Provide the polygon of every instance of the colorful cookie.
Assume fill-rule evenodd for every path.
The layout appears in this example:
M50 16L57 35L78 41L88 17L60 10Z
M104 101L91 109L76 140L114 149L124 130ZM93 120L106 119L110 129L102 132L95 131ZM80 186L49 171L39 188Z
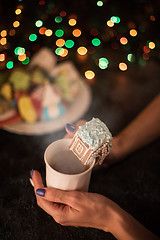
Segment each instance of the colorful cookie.
M19 68L18 68L14 70L13 71L10 76L9 79L10 82L13 86L14 91L23 91L28 89L30 85L31 78L29 72L26 71L26 70Z
M18 109L20 114L23 119L29 123L32 123L36 121L37 119L37 115L32 103L31 99L27 96L22 96L18 101Z

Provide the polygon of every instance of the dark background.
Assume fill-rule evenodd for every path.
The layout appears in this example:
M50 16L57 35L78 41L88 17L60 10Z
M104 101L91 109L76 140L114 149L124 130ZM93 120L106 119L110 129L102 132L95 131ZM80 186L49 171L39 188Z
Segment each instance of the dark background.
M54 30L55 26L52 21L52 17L57 15L61 10L65 10L68 16L71 14L76 14L79 20L79 25L84 32L83 36L75 43L75 47L70 51L69 55L65 60L72 60L82 75L86 70L91 69L96 73L96 77L94 81L90 82L84 81L89 84L92 92L92 102L90 107L83 117L84 119L89 120L93 117L97 117L106 123L114 136L122 129L159 93L160 88L159 47L160 49L159 26L159 1L107 1L104 2L104 6L98 8L95 1L46 1L44 5L40 6L38 1L1 1L0 6L0 22L1 26L0 31L4 29L9 29L15 17L14 10L18 4L23 4L24 9L21 21L21 25L15 36L9 40L9 48L4 50L0 47L1 53L6 52L8 59L14 60L15 64L20 64L14 55L14 50L16 46L23 45L30 52L31 56L43 46L47 46L55 50L55 42L56 38L49 39L39 36L37 43L32 43L27 40L27 36L35 30L34 22L42 16L46 19L44 24ZM84 228L64 227L58 224L37 206L32 186L29 181L29 172L32 168L40 171L45 181L45 166L43 160L43 155L46 148L51 142L63 137L65 133L64 128L60 131L39 136L28 136L11 133L1 129L0 132L0 240L6 240L33 239L37 240L42 239L50 240L69 239L67 240L84 239L91 240L114 239L112 235L96 229ZM110 167L111 168L93 171L89 191L102 194L113 200L133 216L145 226L160 237L160 180L159 176L160 170L160 139L157 140L132 154L121 162ZM99 32L99 38L102 38L105 22L113 15L118 15L121 19L121 23L115 27L115 35L107 41L103 41L100 47L83 62L79 61L76 56L76 47L85 42L88 48L91 44L91 39L90 28L96 28ZM149 55L149 59L142 65L138 63L143 54L143 47L149 39L156 43L156 47ZM119 62L126 60L126 56L131 50L137 60L133 64L128 62L128 69L124 73L117 68ZM136 24L139 34L137 38L133 39L129 37L127 25L128 21L132 21ZM122 34L130 39L130 50L127 50L117 42L117 34ZM108 68L104 70L100 69L96 63L96 59L102 56L107 56L110 63ZM66 38L71 35L66 19L62 25L68 34ZM116 41L119 47L116 51L110 46ZM156 21L153 22L148 19L150 15L156 16ZM140 31L140 25L145 26L145 32ZM1 65L1 71L9 71L5 67ZM61 58L57 58L61 62Z

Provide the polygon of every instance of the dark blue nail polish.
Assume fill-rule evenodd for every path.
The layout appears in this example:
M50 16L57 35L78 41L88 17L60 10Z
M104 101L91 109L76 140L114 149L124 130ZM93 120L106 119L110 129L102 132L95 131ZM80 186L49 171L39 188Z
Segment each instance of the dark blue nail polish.
M45 195L45 191L47 190L43 189L37 189L36 192L36 194L42 197L46 196Z
M73 124L71 124L67 123L66 125L66 129L71 132L75 132L76 128L77 127Z
M34 172L33 168L31 171L30 169L30 175L32 179L33 174L33 170Z

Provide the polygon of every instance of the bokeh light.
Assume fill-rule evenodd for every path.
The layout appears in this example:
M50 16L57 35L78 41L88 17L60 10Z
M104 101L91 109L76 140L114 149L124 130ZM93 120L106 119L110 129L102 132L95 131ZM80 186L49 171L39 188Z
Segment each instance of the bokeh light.
M128 54L127 56L127 60L130 62L133 62L131 63L135 62L135 56L132 54Z
M23 61L22 60L22 64L26 65L29 64L30 60L29 57L25 57L27 58Z
M100 39L96 38L92 39L92 44L95 46L99 46L101 43Z
M133 37L137 36L137 31L135 29L131 29L130 31L130 35Z
M30 42L31 40L32 42L37 40L37 35L35 34L30 34L29 38Z
M116 16L112 16L110 19L112 22L117 24L120 23L120 18Z
M11 36L14 36L15 34L15 30L13 29L12 28L9 32L10 37Z
M44 23L40 20L37 20L35 23L36 27L41 27L43 24Z
M0 54L0 60L1 62L5 60L5 54Z
M110 20L107 21L107 26L109 27L113 27L114 26L114 22L113 22Z
M22 10L21 12L21 8L20 10L19 8L15 10L15 14L17 15L21 14Z
M70 18L68 22L70 26L75 26L77 22L76 19L71 18L71 20Z
M59 55L62 57L66 57L68 54L68 50L64 48L59 51Z
M121 44L126 45L128 42L127 38L123 37L121 39L120 37L120 42Z
M56 36L58 37L62 37L64 35L64 31L61 29L57 29L55 33Z
M23 55L25 52L25 48L21 47L16 47L14 51L15 54L18 55Z
M18 56L18 60L22 62L23 61L26 59L26 54L23 54Z
M14 61L8 61L6 65L6 66L8 69L12 69L14 65L13 62Z
M88 80L92 80L95 76L95 74L92 70L89 70L85 71L85 76Z
M119 65L119 69L122 71L126 71L127 69L127 64L123 62L122 61Z
M42 27L39 29L39 33L42 35L44 35L47 29L46 27Z
M0 34L2 38L3 37L6 37L7 35L7 31L6 30L2 30Z
M14 21L13 24L14 27L16 28L20 26L20 22L18 21Z
M148 46L144 46L143 49L144 53L148 53L147 54L150 52L150 48Z
M0 40L0 44L3 45L5 45L7 43L7 39L5 38L1 38Z
M72 48L74 45L74 41L72 40L66 40L65 45L67 48Z
M156 45L155 44L154 42L149 42L149 44L148 44L150 49L154 49Z
M74 29L72 33L74 37L79 37L81 34L81 30L79 29Z
M103 57L104 58L100 58L99 61L99 63L98 64L101 69L106 69L107 68L109 63L108 59L107 59Z
M56 41L56 45L59 47L63 47L65 43L65 40L63 39L59 39Z
M62 22L62 17L60 16L56 16L55 18L55 22L58 23Z
M101 7L102 5L103 7L103 1L98 1L97 4L97 6Z
M77 51L80 55L85 55L87 52L87 48L82 46L78 48Z
M54 33L53 32L51 29L47 29L45 32L45 35L49 37L50 36Z

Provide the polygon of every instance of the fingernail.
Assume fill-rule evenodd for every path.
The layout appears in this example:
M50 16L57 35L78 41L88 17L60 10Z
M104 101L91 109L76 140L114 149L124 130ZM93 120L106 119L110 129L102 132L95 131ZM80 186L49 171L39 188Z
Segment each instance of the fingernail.
M66 129L71 132L75 132L76 128L77 127L73 124L71 124L67 123L66 125Z
M34 184L32 178L29 178L29 180L32 186L34 187Z
M36 192L37 195L44 197L45 195L45 191L47 190L43 189L37 189Z
M33 170L34 172L33 168L31 171L30 169L30 175L32 179L33 174Z

